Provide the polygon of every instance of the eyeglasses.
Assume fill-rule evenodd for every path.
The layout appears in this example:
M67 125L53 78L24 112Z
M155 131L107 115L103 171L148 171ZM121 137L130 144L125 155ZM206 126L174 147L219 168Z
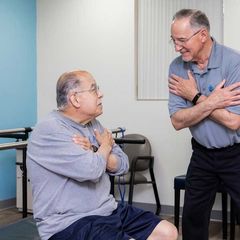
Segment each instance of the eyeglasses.
M99 90L99 86L95 84L94 83L90 89L89 89L77 91L74 93L81 93L86 92L95 93L93 94L98 95Z
M200 29L193 34L188 38L183 38L175 39L172 37L171 36L171 41L174 45L183 46L191 39L196 35L202 30L202 28Z

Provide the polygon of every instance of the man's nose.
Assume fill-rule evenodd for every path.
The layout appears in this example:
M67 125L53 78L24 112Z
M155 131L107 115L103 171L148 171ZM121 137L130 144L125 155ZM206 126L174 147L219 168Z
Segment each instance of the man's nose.
M99 88L98 90L97 94L98 92L98 97L101 98L103 97L103 94L101 90Z
M178 52L183 48L183 46L176 44L175 45L175 51Z

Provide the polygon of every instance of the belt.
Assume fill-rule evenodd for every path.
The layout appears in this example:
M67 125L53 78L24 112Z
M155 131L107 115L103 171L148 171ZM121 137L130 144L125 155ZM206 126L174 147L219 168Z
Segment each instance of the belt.
M196 149L201 149L205 151L214 152L229 151L236 148L236 147L240 147L240 143L234 143L233 145L225 146L227 147L215 148L208 148L204 146L199 143L193 138L192 137L192 141L191 139L193 149L198 148Z

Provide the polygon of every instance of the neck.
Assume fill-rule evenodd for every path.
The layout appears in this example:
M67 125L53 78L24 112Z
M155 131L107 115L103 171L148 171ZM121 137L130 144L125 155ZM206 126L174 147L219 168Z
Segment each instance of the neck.
M195 62L200 70L204 70L207 67L208 63L212 48L213 44L213 42L211 38L208 38L210 39L206 42L201 50L201 52L199 52L199 55Z
M80 115L75 112L72 112L72 111L68 109L63 109L65 110L59 110L60 113L66 117L79 124L85 125L89 122L91 121L88 119L84 119L81 115L80 117L77 115Z

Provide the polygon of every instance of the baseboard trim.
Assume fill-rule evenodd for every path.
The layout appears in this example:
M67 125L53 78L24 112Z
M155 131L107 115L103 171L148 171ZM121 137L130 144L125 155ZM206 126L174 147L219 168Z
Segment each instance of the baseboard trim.
M155 204L147 203L133 202L133 205L140 208L151 211L155 212L156 208L156 206ZM161 205L161 211L160 215L174 216L174 206L166 205ZM212 210L211 215L211 220L214 221L222 221L222 211L220 210ZM182 215L182 206L180 209L180 218ZM228 211L228 219L230 219L230 214Z
M0 211L3 210L7 209L8 208L15 207L16 205L16 198L11 198L13 199L9 199L0 201Z
M9 199L1 201L0 202L0 211L8 208L15 207L16 205L16 198L11 198L13 199ZM133 202L133 205L140 208L150 211L155 212L156 208L156 205L151 203ZM161 205L161 215L174 216L174 206L166 205ZM220 210L212 210L211 215L211 220L217 221L221 221L222 219L222 211ZM182 215L182 206L180 209L180 218ZM228 211L228 219L230 219L230 214Z

